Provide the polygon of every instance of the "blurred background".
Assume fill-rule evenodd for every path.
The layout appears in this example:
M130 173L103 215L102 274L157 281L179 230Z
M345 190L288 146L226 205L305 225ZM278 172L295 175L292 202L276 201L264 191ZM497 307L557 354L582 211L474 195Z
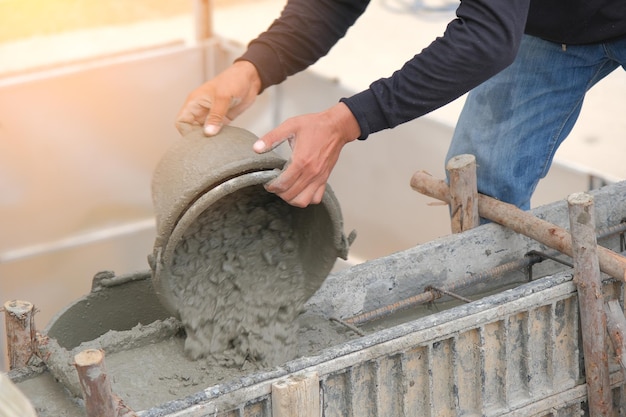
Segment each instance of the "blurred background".
M0 30L0 41L4 42L40 36L56 35L62 33L82 29L125 24L158 19L169 18L174 16L190 14L192 9L192 1L142 0L130 2L122 0L92 1L88 0L55 0L51 1L37 0L1 0L0 5L0 10L2 17L2 26ZM214 0L214 4L230 3L243 0Z
M266 28L282 9L285 0L0 0L0 302L19 299L36 304L36 324L41 329L70 302L89 292L93 275L105 269L123 275L148 268L146 257L152 250L154 226L150 186L152 172L161 155L178 137L173 120L188 93L221 70L241 53L246 43ZM423 118L372 136L369 140L346 148L329 181L341 204L346 231L357 230L348 265L383 256L449 233L447 210L409 189L410 175L421 169L443 178L444 157L462 102L462 98ZM414 1L373 0L365 14L329 54L305 72L261 94L255 106L233 124L261 135L291 115L323 110L342 97L361 91L377 78L387 76L440 35L453 15L453 4L444 0ZM621 160L626 153L624 106L626 78L620 69L589 93L578 125L558 154L551 172L541 184L532 203L536 206L564 198L569 194L625 179L626 167ZM6 355L3 324L0 320L0 371Z

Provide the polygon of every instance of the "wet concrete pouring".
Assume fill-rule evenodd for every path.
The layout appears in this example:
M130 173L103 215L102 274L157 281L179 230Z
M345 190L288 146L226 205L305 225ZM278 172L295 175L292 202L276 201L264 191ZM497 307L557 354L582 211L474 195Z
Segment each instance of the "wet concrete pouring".
M297 318L305 302L305 275L299 262L297 242L292 228L291 208L272 194L258 191L263 187L249 187L218 201L211 209L204 212L189 228L175 252L172 269L173 287L180 315L186 330L185 352L192 360L209 356L228 365L241 367L247 361L264 367L278 365L296 356Z
M103 348L106 354L105 364L113 390L132 410L144 410L192 395L209 387L235 380L243 376L270 370L292 359L314 355L326 348L360 336L347 327L320 315L304 311L306 278L298 259L298 243L294 235L290 207L270 193L259 192L259 187L251 187L223 199L200 216L189 228L176 250L171 270L173 295L176 300L180 320L172 318L124 331L110 331L94 340L86 342L69 352L52 342L46 347L48 354L60 357L52 371L17 383L32 401L40 416L77 416L83 413L77 381L70 381L67 388L55 381L53 376L74 374L73 364L63 359L85 348ZM153 332L152 339L145 339L145 333Z

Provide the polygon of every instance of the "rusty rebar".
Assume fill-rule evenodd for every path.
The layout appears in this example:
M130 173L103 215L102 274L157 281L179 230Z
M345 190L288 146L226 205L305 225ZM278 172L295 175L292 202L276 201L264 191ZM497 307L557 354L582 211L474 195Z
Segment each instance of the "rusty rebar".
M461 295L441 287L429 286L424 290L429 291L434 291L435 293L439 293L443 295L447 295L450 297L466 303L471 303L472 301L471 299L461 296ZM442 296L440 296L436 298L440 298Z

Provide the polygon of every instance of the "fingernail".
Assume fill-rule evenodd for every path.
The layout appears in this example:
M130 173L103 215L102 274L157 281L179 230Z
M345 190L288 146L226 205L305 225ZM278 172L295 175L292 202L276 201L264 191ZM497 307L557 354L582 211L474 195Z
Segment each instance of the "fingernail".
M253 150L256 152L260 153L265 151L266 147L264 142L260 140L257 140L253 145Z
M217 134L219 131L220 127L215 125L205 125L204 127L204 131L205 135L209 136L213 136Z

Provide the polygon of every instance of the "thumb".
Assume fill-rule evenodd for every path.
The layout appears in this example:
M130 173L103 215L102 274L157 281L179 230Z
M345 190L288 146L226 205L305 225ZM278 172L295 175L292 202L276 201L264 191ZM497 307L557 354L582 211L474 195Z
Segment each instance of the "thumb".
M217 134L221 129L224 124L228 124L228 119L226 118L226 114L229 108L228 102L221 101L217 101L210 109L209 113L206 118L204 124L204 134L208 136L213 136Z
M287 137L274 134L271 132L256 141L253 145L253 150L258 153L265 153L270 151L274 149L286 141L292 142L295 138L295 134L291 133Z
M218 134L224 124L224 117L218 116L214 113L208 115L203 126L204 134L207 136L213 136Z
M222 127L222 123L218 123L220 124L205 124L204 128L203 128L205 136L214 136L218 134Z

